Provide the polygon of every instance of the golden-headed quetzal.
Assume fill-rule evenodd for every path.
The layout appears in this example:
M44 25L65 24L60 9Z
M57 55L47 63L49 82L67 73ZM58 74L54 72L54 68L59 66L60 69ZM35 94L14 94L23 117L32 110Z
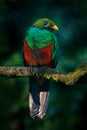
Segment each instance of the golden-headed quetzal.
M28 29L28 30L24 40L24 59L25 65L30 66L45 66L52 67L52 68L56 67L57 60L56 56L57 56L56 52L57 53L56 49L57 47L57 41L55 36L53 32L54 30L58 30L58 28L54 23L54 22L47 18L42 18L38 20ZM36 116L42 119L45 116L47 108L48 103L49 89L49 80L45 79L42 77L37 77L31 76L29 77L30 83L29 101L30 113L31 117L36 117Z

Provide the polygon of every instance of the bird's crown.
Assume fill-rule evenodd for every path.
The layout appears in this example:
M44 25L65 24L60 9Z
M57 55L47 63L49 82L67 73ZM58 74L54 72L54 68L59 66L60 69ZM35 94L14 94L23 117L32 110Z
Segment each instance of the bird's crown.
M45 28L46 29L58 30L58 28L54 23L53 21L47 18L40 18L42 19L38 19L35 23L34 22L32 26L35 27L41 28L41 29Z

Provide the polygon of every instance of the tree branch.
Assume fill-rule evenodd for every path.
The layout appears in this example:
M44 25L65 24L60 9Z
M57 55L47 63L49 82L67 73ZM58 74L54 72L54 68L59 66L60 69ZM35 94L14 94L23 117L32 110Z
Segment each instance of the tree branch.
M66 84L67 85L71 85L75 84L80 77L86 74L87 74L87 64L82 64L84 65L81 65L78 67L72 72L70 72L66 74L59 72L58 70L46 67L5 67L1 66L0 69L0 76L15 77L24 77L33 75L34 76L41 76L48 79L53 79L53 80L62 82Z

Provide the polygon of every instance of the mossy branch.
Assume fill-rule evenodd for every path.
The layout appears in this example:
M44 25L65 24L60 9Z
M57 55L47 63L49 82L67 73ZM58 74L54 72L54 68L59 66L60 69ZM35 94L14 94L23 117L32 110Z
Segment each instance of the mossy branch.
M86 74L87 74L87 64L83 64L85 65L82 65L78 67L72 72L70 72L66 74L59 72L58 70L46 67L5 67L1 66L0 69L0 76L15 77L24 77L33 75L34 76L41 76L48 79L53 79L53 80L62 82L66 84L67 85L71 85L75 84L80 77Z

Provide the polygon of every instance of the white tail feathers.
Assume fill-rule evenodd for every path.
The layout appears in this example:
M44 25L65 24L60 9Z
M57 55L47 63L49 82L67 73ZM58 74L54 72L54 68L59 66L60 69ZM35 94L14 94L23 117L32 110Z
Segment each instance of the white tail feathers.
M40 119L44 119L43 118L45 115L47 110L48 102L49 92L47 91L43 91L39 92L36 96L36 93L35 95L31 93L29 95L29 104L30 110L30 114L32 118L39 117Z

